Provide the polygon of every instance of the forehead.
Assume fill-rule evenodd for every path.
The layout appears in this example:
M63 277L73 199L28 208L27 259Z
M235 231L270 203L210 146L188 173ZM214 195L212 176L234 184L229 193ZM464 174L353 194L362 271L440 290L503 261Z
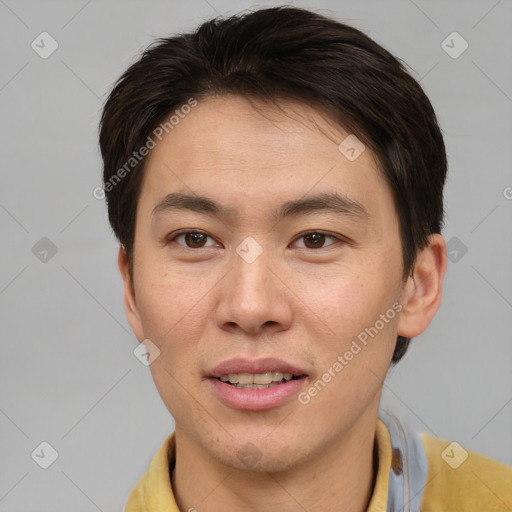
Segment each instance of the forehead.
M298 102L282 102L279 109L274 105L231 95L206 98L201 101L172 128L152 150L147 160L141 200L150 199L154 206L170 192L187 190L191 194L213 197L221 204L229 205L231 210L255 210L271 207L273 212L285 199L289 201L312 194L337 193L363 205L370 215L378 216L381 210L392 207L391 193L380 172L371 151L340 126L312 107ZM354 160L354 152L346 152L346 144L354 146L356 152L363 150Z

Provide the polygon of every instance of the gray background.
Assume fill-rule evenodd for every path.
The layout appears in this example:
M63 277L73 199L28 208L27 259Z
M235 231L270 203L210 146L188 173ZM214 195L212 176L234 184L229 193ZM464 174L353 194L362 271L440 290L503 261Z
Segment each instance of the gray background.
M154 37L190 29L211 16L276 4L234 0L148 1L27 1L0 0L0 120L1 167L0 220L2 229L0 289L2 356L0 360L0 511L119 511L165 437L173 430L173 421L158 395L148 369L132 354L137 344L123 313L121 281L116 266L117 246L108 226L105 204L92 196L100 181L101 166L97 144L97 124L102 103L115 80ZM431 98L445 134L451 168L446 189L447 220L444 234L453 255L447 273L442 307L426 333L415 339L411 350L385 382L383 405L415 429L450 439L512 466L512 270L512 188L512 115L512 1L339 1L293 2L356 25L405 61ZM42 59L30 46L42 31L48 31L60 46L48 59ZM45 440L59 453L56 461L44 471L30 455ZM440 44L455 30L470 44L458 58L450 57ZM48 248L42 238L47 237L57 248L56 254L40 252ZM461 49L460 40L448 40L454 51Z

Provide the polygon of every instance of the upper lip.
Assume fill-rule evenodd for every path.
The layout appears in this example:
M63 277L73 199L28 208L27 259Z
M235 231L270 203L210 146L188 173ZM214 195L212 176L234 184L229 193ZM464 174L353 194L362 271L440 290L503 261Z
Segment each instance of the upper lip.
M306 375L305 371L280 359L274 358L265 358L254 360L250 360L243 358L234 358L222 362L214 367L209 374L210 377L219 378L224 375L244 373L255 374L270 372L276 372L289 373L298 376Z

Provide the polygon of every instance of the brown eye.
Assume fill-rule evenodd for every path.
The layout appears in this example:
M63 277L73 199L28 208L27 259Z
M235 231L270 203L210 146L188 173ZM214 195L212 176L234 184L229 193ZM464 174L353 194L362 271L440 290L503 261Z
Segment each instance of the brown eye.
M320 233L312 233L304 236L305 244L307 248L321 248L325 242L325 240L326 236L324 234Z
M186 244L189 247L194 248L203 247L207 236L201 233L188 233L184 235Z
M336 242L341 240L336 237L322 232L310 232L302 235L297 239L298 247L302 248L311 249L321 249L330 245ZM330 240L332 242L326 244Z
M177 233L167 241L171 242L175 241L179 245L186 248L197 249L214 246L216 245L214 240L209 236L207 234L195 231L183 231L185 232ZM207 244L208 238L212 241Z

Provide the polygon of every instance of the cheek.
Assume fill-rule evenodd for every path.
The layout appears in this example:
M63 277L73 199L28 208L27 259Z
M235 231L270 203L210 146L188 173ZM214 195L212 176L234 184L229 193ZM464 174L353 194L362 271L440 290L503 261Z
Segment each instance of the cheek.
M153 336L163 342L172 337L175 330L181 328L184 322L193 330L198 318L197 310L201 308L201 303L208 291L208 285L205 279L201 279L178 268L171 268L165 261L161 251L157 255L141 252L136 284L136 293L137 305L140 312L145 334L149 337Z
M335 380L350 389L351 381L357 388L357 381L370 370L383 377L387 371L396 342L399 305L396 301L400 295L401 283L401 272L400 259L392 259L397 255L389 253L389 259L365 257L360 258L361 265L347 266L343 269L338 269L322 277L320 286L317 276L309 276L308 289L313 311L329 329L329 336L316 336L319 349L317 372L322 374L334 365L339 356L347 355L343 370L336 375L344 375ZM370 374L367 377L378 383L377 377ZM357 396L351 390L351 397Z
M397 296L397 287L391 273L384 271L374 272L370 267L355 271L349 271L331 272L319 280L310 276L308 283L308 291L306 300L331 329L335 334L343 339L357 335L361 330L374 324L381 314L391 307Z
M380 391L387 372L396 341L396 327L398 315L393 307L396 297L392 287L387 280L369 272L362 274L345 275L343 279L327 280L324 288L325 293L317 293L315 297L317 313L333 333L328 336L315 336L315 355L314 374L303 396L304 400L308 400L310 417L315 417L314 411L318 412L319 417L324 417L325 410L334 408L341 413L329 419L330 424L336 425L340 417L354 422L357 414L372 402ZM381 315L385 315L385 320L381 320Z
M180 404L188 403L186 389L190 389L197 378L197 362L200 357L200 345L196 342L203 338L204 320L208 306L206 294L209 288L204 280L200 283L193 281L183 273L159 269L155 266L147 265L146 271L139 274L142 285L137 291L137 302L141 317L145 337L154 342L160 350L159 356L150 367L153 378L161 397L173 416L180 417Z
M175 395L180 393L180 386L174 382L173 375L181 382L191 382L197 379L197 365L203 356L201 352L204 347L202 341L205 337L205 330L208 318L212 316L211 292L216 280L191 275L190 271L171 270L157 265L145 265L145 271L140 273L140 283L144 284L137 291L137 302L141 317L145 337L154 342L160 348L160 357L150 366L156 385Z

